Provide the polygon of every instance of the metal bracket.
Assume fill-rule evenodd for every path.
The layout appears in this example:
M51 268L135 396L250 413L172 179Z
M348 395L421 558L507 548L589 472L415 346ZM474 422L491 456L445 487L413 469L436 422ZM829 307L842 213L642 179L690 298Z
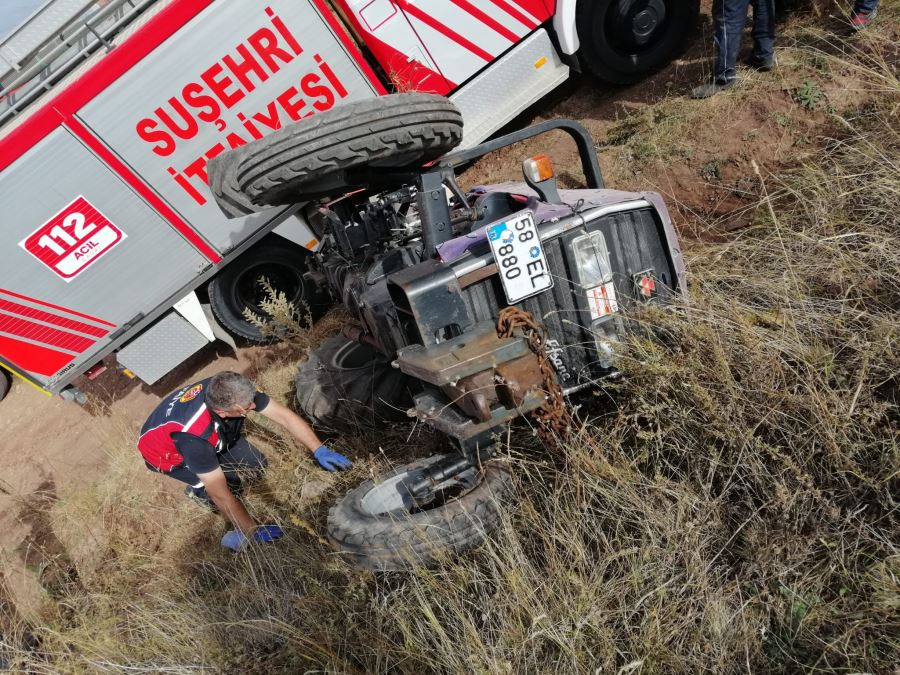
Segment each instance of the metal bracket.
M473 321L462 297L462 292L455 274L450 267L439 261L430 259L397 272L388 277L388 289L402 323L409 323L404 319L413 318L418 335L411 335L412 330L406 330L410 342L418 342L425 346L436 345L449 338L464 332L472 325Z

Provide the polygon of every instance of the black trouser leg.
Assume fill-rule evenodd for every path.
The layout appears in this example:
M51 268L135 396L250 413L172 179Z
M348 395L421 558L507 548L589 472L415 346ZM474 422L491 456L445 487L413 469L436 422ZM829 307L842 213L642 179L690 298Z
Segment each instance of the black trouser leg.
M718 84L727 84L736 80L736 67L742 34L747 22L747 16L750 0L714 0L713 8L714 34L717 55L714 76L714 81Z
M262 453L245 439L241 438L230 450L220 453L219 458L220 463L229 485L235 494L240 494L246 485L253 483L261 478L267 465L267 461Z
M775 7L774 0L750 0L753 7L753 26L751 35L753 39L753 61L757 63L768 63L772 61L774 56L775 28Z
M259 479L268 463L263 454L245 439L241 438L232 449L218 454L219 462L231 491L237 495L241 494L245 486ZM168 476L189 486L193 495L212 505L212 501L206 492L202 482L198 476L184 465L174 468L168 472L163 472L146 462L146 466L152 471Z

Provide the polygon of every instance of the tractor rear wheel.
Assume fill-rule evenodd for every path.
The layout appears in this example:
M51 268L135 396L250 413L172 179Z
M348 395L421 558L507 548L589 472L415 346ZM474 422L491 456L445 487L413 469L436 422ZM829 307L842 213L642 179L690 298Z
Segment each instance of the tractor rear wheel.
M433 94L410 93L379 97L341 105L281 129L261 139L214 158L208 165L210 186L222 210L231 218L274 206L294 204L322 196L329 196L363 186L353 185L347 175L347 170L365 167L392 168L418 167L445 154L462 141L462 114L450 100Z
M296 401L298 409L315 424L343 431L355 431L372 428L382 421L408 420L406 412L413 404L409 387L411 378L391 366L391 362L372 346L338 335L323 342L300 367L295 379Z

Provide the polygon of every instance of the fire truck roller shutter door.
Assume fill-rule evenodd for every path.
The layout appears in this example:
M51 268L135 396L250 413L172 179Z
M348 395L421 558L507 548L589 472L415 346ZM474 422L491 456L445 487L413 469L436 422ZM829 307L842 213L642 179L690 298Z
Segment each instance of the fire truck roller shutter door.
M615 84L630 84L636 82L669 63L683 48L689 35L696 24L699 13L700 0L579 0L576 12L576 24L580 46L578 54L585 67L600 80Z

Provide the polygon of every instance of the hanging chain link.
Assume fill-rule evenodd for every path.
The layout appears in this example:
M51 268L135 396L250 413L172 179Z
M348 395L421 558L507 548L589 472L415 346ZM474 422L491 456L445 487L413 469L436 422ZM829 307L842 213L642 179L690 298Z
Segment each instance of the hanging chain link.
M538 358L540 371L543 377L543 389L547 400L542 407L532 412L532 416L539 424L538 432L545 444L558 448L559 440L565 438L572 426L572 419L565 401L562 389L557 380L555 371L546 354L544 327L529 313L516 307L507 307L500 312L497 329L499 337L512 337L516 334L522 335L528 342L530 348Z

